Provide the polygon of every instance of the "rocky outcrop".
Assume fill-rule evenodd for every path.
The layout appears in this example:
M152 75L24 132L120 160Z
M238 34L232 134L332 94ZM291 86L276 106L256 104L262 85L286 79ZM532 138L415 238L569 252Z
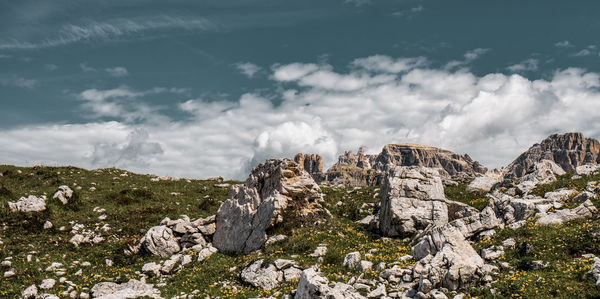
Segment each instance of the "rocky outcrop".
M478 162L473 160L467 155L461 156L450 151L438 148L413 144L389 144L384 146L380 154L376 155L371 155L365 154L365 148L360 148L358 154L354 154L351 150L346 152L338 158L338 162L326 172L326 181L333 185L356 186L369 186L381 184L383 181L384 173L396 166L419 166L442 169L441 175L448 178L463 180L472 178L479 174L485 173L488 170Z
M173 220L166 218L162 220L160 225L150 228L141 240L140 244L142 249L147 252L164 257L168 257L186 248L191 248L197 252L210 246L210 242L215 231L215 216L211 216L191 221L188 216L183 215L182 218Z
M565 171L557 164L550 160L542 160L542 161L534 163L534 165L528 169L528 173L521 177L520 182L516 185L516 189L522 194L526 194L540 184L544 184L549 183L557 179L557 176L565 174Z
M352 165L348 165L338 164L340 165L335 165L326 172L325 176L325 180L328 184L336 186L353 187L360 187L381 185L383 181L385 174L372 169L365 169Z
M22 197L16 202L8 202L9 209L13 212L40 212L46 210L46 205L45 201L47 197L43 195L39 197L32 195L27 196L29 197Z
M288 281L297 280L301 277L302 270L298 267L296 262L292 260L282 259L275 260L273 264L263 267L263 259L254 262L244 269L242 271L240 275L242 280L243 281L250 284L255 287L259 287L263 289L269 290L273 288L283 281Z
M507 166L507 172L506 177L512 179L521 177L528 173L531 167L543 160L549 160L559 165L563 170L568 171L574 170L577 167L586 164L595 164L600 163L600 144L597 140L590 138L585 138L582 133L567 133L563 134L555 134L551 135L539 143L536 143L523 153Z
M321 156L317 154L307 154L299 153L295 155L294 160L298 165L302 169L309 173L317 183L321 183L325 178L323 170L323 160Z
M445 197L441 178L437 169L422 167L405 167L397 166L389 171L381 190L381 200L379 222L381 233L387 236L399 236L414 235L431 226L441 226L451 220L475 214L477 210L465 204L448 200Z
M545 225L558 225L568 221L589 216L598 211L590 200L587 200L577 207L572 209L563 209L555 212L545 213L539 213L540 217L537 221L538 224Z
M303 170L293 161L289 159L270 159L259 165L253 170L244 184L232 186L227 199L218 210L216 218L216 230L213 241L214 246L221 251L235 253L248 253L260 248L267 238L267 230L275 225L281 224L284 220L284 212L288 209L299 219L306 218L324 211L321 205L323 200L321 190L309 174Z
M331 286L328 279L320 274L315 268L310 268L303 271L296 291L295 299L315 299L319 298L336 299L342 299L346 298L353 299L364 299L367 298L361 295L350 285L343 283L337 282Z

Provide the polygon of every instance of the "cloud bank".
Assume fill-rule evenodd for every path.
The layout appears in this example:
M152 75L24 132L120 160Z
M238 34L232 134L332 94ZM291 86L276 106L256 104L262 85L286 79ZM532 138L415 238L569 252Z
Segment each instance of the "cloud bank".
M351 61L344 72L337 71L332 65L313 63L293 63L272 65L270 77L275 87L273 93L249 92L234 100L189 99L183 94L175 109L186 115L185 119L173 120L161 114L161 110L143 102L144 96L177 91L165 88L140 91L127 87L104 90L93 89L81 91L77 96L81 102L81 108L92 119L86 124L32 126L2 130L0 136L6 146L0 148L1 163L22 164L72 164L84 167L123 167L134 171L200 178L218 175L243 179L251 167L269 157L289 157L298 152L320 153L324 158L326 166L330 166L343 151L365 145L374 153L387 143L410 142L442 147L461 153L467 153L490 168L505 165L534 143L555 132L580 131L589 137L600 137L600 128L596 123L600 109L600 74L574 68L558 70L546 80L531 80L519 74L492 73L482 76L475 75L466 68L429 68L425 58L399 58L377 55ZM485 52L481 50L465 56L465 60L474 59Z

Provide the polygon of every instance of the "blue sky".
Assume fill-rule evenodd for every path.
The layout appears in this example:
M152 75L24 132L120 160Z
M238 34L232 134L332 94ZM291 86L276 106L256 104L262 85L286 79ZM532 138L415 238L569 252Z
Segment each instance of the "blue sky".
M590 137L600 138L597 122L600 111L600 4L596 1L487 1L368 0L306 1L168 1L9 1L0 1L0 142L0 163L26 165L74 165L89 168L116 166L142 172L176 176L205 177L219 175L242 178L250 167L266 158L290 156L299 151L320 153L330 166L342 152L365 144L374 153L387 143L410 142L444 147L473 157L490 167L506 165L519 153L552 132L579 131Z

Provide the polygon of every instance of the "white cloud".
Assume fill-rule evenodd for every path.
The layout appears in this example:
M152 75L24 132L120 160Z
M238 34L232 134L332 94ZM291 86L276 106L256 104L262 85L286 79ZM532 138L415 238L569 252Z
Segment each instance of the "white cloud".
M243 62L245 63L240 62L235 64L236 68L243 74L249 78L252 78L255 74L261 70L261 69L262 68L255 64L248 62Z
M447 70L451 70L455 68L464 66L469 64L476 60L489 51L491 50L487 48L475 48L475 49L467 51L464 55L464 60L458 61L460 60L453 60L446 64L445 69Z
M187 30L209 30L215 27L208 19L200 18L195 18L164 16L157 17L121 18L111 19L100 22L94 21L90 21L80 24L66 24L62 26L55 32L48 34L43 34L48 36L34 41L11 38L0 39L0 49L33 49L60 46L77 42L95 40L106 41L118 37L137 34L147 31L154 30L182 29Z
M355 59L352 63L353 66L362 68L370 71L381 72L398 73L408 71L415 68L424 66L428 63L426 57L406 58L402 58L394 59L388 56L382 55L376 55L363 58Z
M344 3L349 4L356 5L354 6L360 7L360 6L372 4L371 0L345 0Z
M78 95L83 103L115 103L123 109L113 113L109 106L106 112L124 116L111 122L97 121L87 124L51 125L14 128L0 130L0 138L6 146L0 147L3 163L19 164L50 163L75 165L85 167L103 167L119 165L135 171L177 176L207 177L218 175L243 178L248 168L268 157L292 156L296 152L322 153L326 167L331 166L342 151L366 145L375 153L387 143L410 142L447 148L461 154L468 153L474 158L491 167L506 165L522 151L552 133L579 130L589 137L600 138L597 120L600 109L600 74L574 68L559 70L547 79L531 80L521 75L496 73L479 76L465 69L453 70L418 67L395 73L384 68L379 71L367 63L364 68L353 62L347 72L340 72L326 64L297 63L274 66L272 76L277 94L266 97L256 93L246 93L237 101L202 99L183 99L176 105L188 118L180 121L145 118L140 121L128 122L128 112L137 111L141 114L160 115L162 111L147 107L152 113L133 109L143 95L165 89L138 91L125 87L108 90L87 90ZM401 61L387 57L380 60Z
M117 77L123 77L128 75L128 70L124 67L119 66L111 68L106 68L105 70L110 76Z
M585 48L574 54L572 55L574 56L583 57L581 56L586 56L595 55L597 51L597 47L594 45L590 45Z
M574 46L567 40L563 40L565 41L560 41L556 43L555 44L556 47L562 48L566 48Z
M534 71L538 69L539 61L536 59L528 59L516 64L512 65L506 68L508 71L517 73L522 72L530 71Z
M399 17L408 16L421 12L425 9L422 5L419 5L408 9L397 11L392 13L393 16Z
M34 88L38 81L34 79L30 79L14 75L13 76L7 77L0 77L0 85L11 86L30 89Z

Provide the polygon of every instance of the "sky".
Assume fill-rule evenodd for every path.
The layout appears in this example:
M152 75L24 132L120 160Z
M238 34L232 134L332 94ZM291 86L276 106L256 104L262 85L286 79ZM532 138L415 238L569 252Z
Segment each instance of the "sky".
M519 154L552 133L579 131L587 137L600 138L600 1L569 1L317 0L121 1L0 1L0 164L31 165L70 165L87 168L118 167L137 172L180 177L204 178L216 176L243 179L252 167L268 158L291 157L298 152L321 154L327 169L344 151L366 146L369 153L378 153L384 144L409 142L440 147L471 156L489 168L505 166Z

